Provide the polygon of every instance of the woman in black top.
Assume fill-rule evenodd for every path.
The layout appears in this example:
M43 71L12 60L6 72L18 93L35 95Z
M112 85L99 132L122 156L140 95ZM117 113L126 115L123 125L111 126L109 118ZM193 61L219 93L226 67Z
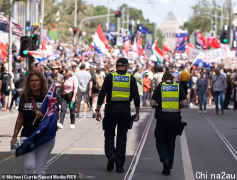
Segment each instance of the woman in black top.
M32 72L27 76L25 84L25 88L20 98L19 112L15 126L14 133L13 137L11 141L11 148L13 148L13 144L17 141L17 136L23 126L21 133L21 143L31 135L36 129L40 123L41 118L42 120L43 114L39 110L47 93L48 90L45 78L43 76L40 72ZM34 171L36 171L36 174L45 174L46 169L47 161L52 150L55 142L55 137L52 140L30 152L24 155L23 160L24 158L24 174L34 174ZM33 101L35 102L36 109L34 108ZM35 118L37 118L35 123L33 124Z

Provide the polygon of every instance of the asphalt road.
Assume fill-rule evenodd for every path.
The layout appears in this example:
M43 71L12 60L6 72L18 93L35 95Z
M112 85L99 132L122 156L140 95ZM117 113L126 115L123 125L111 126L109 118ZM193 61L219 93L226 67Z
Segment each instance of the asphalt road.
M144 145L141 149L141 154L136 166L133 166L134 173L130 174L133 180L144 180L163 179L171 180L218 179L237 179L237 155L235 151L237 148L236 134L237 136L237 112L232 110L225 111L225 115L216 115L214 109L208 109L207 117L198 113L198 109L195 106L191 108L186 108L182 110L182 116L184 121L189 122L183 135L177 137L176 145L174 166L169 177L161 175L162 165L159 161L159 157L155 145L154 130L156 123L155 119L152 120ZM141 107L140 121L135 123L133 129L128 131L127 151L126 162L124 167L125 171L123 174L119 174L114 171L108 173L106 169L107 160L104 154L104 138L101 123L89 117L76 119L76 129L69 129L70 122L69 118L69 114L66 114L64 129L58 131L57 133L55 146L50 156L47 172L49 174L75 174L79 175L80 179L117 180L123 180L128 170L151 115L152 111L151 107ZM22 157L16 158L10 152L9 144L11 139L17 114L17 111L13 114L0 112L0 174L23 174L23 161ZM87 115L91 115L90 111Z

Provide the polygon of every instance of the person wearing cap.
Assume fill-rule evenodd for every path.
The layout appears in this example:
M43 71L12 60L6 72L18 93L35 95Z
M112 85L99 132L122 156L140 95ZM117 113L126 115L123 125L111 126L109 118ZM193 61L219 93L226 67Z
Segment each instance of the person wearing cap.
M52 74L48 76L46 82L47 80L48 88L50 88L53 83L55 83L57 96L57 101L60 106L61 103L60 98L61 100L61 95L62 91L61 93L62 88L61 87L61 83L63 79L63 75L59 73L60 67L58 65L54 64L51 67Z
M162 174L166 175L170 175L170 170L173 166L174 156L175 144L176 136L180 133L181 119L182 119L181 114L181 108L187 106L187 99L183 89L179 84L173 81L174 78L171 73L168 72L163 75L162 81L159 85L154 92L150 103L151 107L156 109L155 116L157 120L156 126L155 130L156 146L160 159L163 164L163 169Z
M106 95L106 100L105 111L103 121L103 127L105 139L105 154L108 159L107 170L111 172L114 168L114 163L116 166L116 173L123 173L124 171L123 167L125 162L125 158L127 137L127 133L129 126L131 118L130 103L133 98L136 109L135 121L139 121L139 115L140 99L139 95L136 81L134 77L127 71L129 66L128 60L124 58L119 58L116 63L116 71L112 71L109 75L106 76L101 90L98 99L96 111L96 120L101 122L101 115L100 110ZM117 133L116 148L114 145L115 129L117 125Z
M146 106L146 103L149 98L150 91L151 87L151 79L147 76L149 76L149 72L145 72L145 77L143 79L143 106Z
M65 77L63 78L62 85L63 89L61 103L61 108L60 121L57 125L59 129L63 129L63 124L66 112L67 106L69 103L70 105L72 101L73 103L72 109L71 107L70 109L70 118L71 120L70 129L74 129L75 127L75 103L77 91L78 86L78 82L75 76L72 75L72 71L71 66L66 66L64 70L65 70Z

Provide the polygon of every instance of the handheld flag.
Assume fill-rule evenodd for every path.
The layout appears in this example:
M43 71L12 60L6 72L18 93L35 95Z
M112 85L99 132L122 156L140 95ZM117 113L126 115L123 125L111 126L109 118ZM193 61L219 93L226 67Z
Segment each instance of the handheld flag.
M209 63L207 58L205 54L202 52L200 52L194 61L192 65L195 65L197 67L210 68L210 63Z
M181 33L176 33L175 37L176 41L176 44L175 51L178 51L185 52L185 42L188 38L188 32L186 31L181 31Z
M171 50L168 48L168 44L164 41L163 42L163 51L165 52L169 52Z
M109 47L109 45L108 47L109 43L104 34L102 30L101 25L99 25L96 32L93 40L94 44L94 47L99 54L104 53L106 53L108 51Z
M45 114L42 120L42 121L37 128L30 137L23 141L23 144L17 148L16 153L16 157L23 155L43 145L51 140L56 136L57 126L57 98L55 84L52 84L44 100L40 109L40 110L43 114Z
M199 32L197 30L196 35L196 45L197 49L201 49L202 50L207 49L207 41L205 37Z
M139 30L141 34L150 34L153 32L151 31L146 27L141 25L139 25L137 29L138 32Z
M164 57L164 55L162 50L158 48L157 44L158 42L158 40L156 40L152 46L152 53L156 56L157 62L158 64L162 64L162 63L164 59L163 55Z
M108 30L106 34L106 38L111 41L115 42L114 36L111 34L109 30Z

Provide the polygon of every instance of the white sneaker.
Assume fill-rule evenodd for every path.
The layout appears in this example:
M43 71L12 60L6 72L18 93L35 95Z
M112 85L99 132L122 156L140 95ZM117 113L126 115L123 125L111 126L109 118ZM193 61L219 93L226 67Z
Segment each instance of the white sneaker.
M83 118L87 118L87 115L85 114L84 113Z
M63 124L59 123L57 125L59 129L63 129Z
M70 129L75 129L75 124L71 124L70 127Z
M2 108L2 111L4 111L4 108Z
M193 105L193 103L190 103L189 106L192 107Z
M17 111L19 107L17 106L15 108Z
M207 112L206 110L203 111L205 115Z
M202 114L202 111L199 111L199 114Z

